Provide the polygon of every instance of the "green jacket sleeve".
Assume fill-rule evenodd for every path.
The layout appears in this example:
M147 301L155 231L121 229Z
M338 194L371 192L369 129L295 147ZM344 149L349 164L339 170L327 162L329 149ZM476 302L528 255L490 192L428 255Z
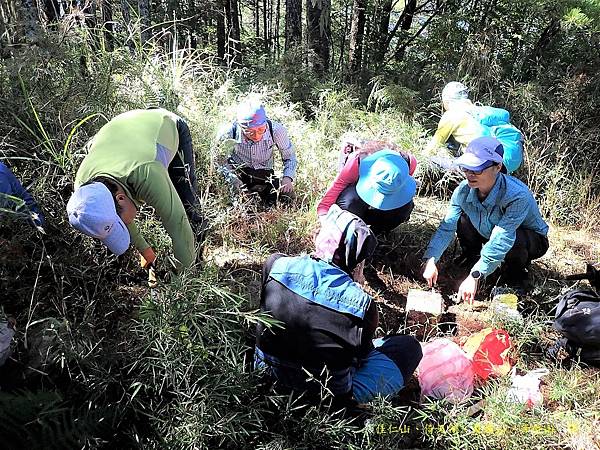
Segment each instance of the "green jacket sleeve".
M131 242L139 252L141 252L150 246L143 237L136 223L133 222L127 226L130 236Z
M154 208L160 218L165 229L171 238L172 242L174 255L177 261L177 269L186 268L192 265L195 259L195 247L194 236L182 203L169 177L166 169L156 161L137 167L130 177L129 185L134 186L137 196L146 203Z

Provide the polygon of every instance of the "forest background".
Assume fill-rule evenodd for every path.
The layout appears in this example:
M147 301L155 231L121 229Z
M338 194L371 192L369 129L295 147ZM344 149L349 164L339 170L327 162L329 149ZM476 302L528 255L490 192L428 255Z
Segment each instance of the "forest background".
M488 400L485 417L471 415L469 405L376 401L368 420L359 423L328 410L328 395L319 406L272 394L250 369L255 321L269 319L256 314L260 265L268 253L309 251L317 200L332 179L340 136L348 130L365 137L390 140L419 156L441 113L439 93L446 82L459 79L469 86L476 101L509 109L513 123L525 133L526 161L516 175L531 187L554 231L555 248L538 280L543 283L527 305L527 320L516 330L526 367L536 367L547 344L552 300L566 284L555 281L587 259L598 259L596 237L600 199L600 0L513 0L371 0L129 1L0 0L0 158L11 166L42 205L50 225L43 237L5 216L0 229L0 291L3 313L18 318L17 344L11 363L0 372L1 435L7 448L143 447L148 448L390 448L394 447L473 448L587 448L598 443L600 376L584 368L556 369L549 383L553 407L530 413L516 412L501 401L508 387L502 381L488 386L478 394ZM111 117L128 109L161 105L186 117L194 135L203 208L211 224L202 266L149 291L134 257L111 258L101 246L71 231L64 213L85 142ZM263 211L252 203L230 205L227 190L215 171L214 160L226 150L213 145L218 124L233 117L236 102L249 93L262 97L272 118L287 125L301 161L294 207ZM418 274L410 273L443 210L441 201L451 192L447 183L424 180L415 219L384 246L395 259L393 280L418 287ZM169 240L148 212L144 227L157 249L167 251ZM410 433L381 432L380 424L413 425ZM427 427L458 425L465 433L429 432ZM478 433L475 425L501 424L504 432ZM390 318L379 332L406 331ZM553 433L531 433L534 426L552 424ZM587 232L573 242L569 229ZM405 300L406 288L396 296Z

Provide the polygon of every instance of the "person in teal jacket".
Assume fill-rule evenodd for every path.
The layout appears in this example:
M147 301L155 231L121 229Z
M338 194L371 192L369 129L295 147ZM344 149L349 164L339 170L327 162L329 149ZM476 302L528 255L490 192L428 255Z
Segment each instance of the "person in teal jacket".
M462 300L473 301L479 282L492 273L503 263L507 282L521 288L527 276L526 268L531 261L544 255L548 249L548 226L542 218L536 201L528 187L518 179L502 173L503 155L502 143L492 137L482 137L474 140L468 145L463 155L455 160L455 164L462 170L466 178L455 190L450 201L449 210L432 238L424 255L426 265L423 275L431 287L437 282L438 269L436 264L453 239L456 232L463 254L463 265L472 266L469 275L460 285L459 296Z
M139 207L144 203L152 206L172 240L177 269L190 267L195 259L195 239L190 221L198 230L202 228L203 219L199 212L193 151L189 128L183 119L164 109L131 110L115 117L100 129L89 145L89 151L76 173L75 190L67 205L69 220L72 226L83 233L101 240L115 256L123 254L132 242L142 256L142 267L148 267L153 264L156 257L153 250L141 234L134 220Z

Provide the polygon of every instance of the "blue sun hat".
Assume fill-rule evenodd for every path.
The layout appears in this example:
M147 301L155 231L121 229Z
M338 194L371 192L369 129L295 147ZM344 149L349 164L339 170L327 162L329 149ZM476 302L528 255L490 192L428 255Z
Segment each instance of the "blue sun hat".
M356 186L357 195L371 207L382 210L392 210L403 206L410 202L416 193L416 182L409 174L409 167L405 159L399 153L385 148L361 160L359 168L359 179Z

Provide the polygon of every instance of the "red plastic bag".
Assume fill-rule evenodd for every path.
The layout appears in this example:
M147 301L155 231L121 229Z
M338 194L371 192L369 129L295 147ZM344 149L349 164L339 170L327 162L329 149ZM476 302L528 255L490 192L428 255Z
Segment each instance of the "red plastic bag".
M472 394L474 382L473 364L459 346L450 340L441 338L425 344L423 348L423 356L418 368L418 378L421 388L421 396L431 396L435 398L445 398L452 401L458 402L467 398Z
M476 374L486 381L489 376L502 376L506 375L510 372L511 366L508 355L512 347L510 337L506 331L497 329L487 328L472 335L463 346L466 353L471 359L473 363L473 369Z

